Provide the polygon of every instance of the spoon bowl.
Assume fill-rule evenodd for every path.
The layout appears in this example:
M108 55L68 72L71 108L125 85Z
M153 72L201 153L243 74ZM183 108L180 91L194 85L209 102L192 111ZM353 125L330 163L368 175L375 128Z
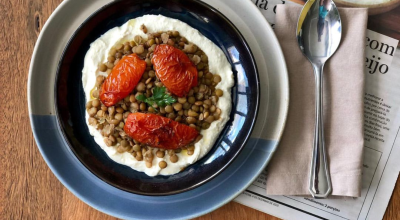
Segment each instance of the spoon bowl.
M335 52L339 46L341 38L342 32L340 15L336 6L332 0L308 0L304 6L299 17L296 33L297 40L301 51L308 59L311 63L314 70L315 80L315 126L314 133L313 150L310 173L309 190L312 196L316 198L325 198L331 193L332 189L324 141L323 122L323 113L322 109L323 103L322 95L323 89L323 68L325 63Z

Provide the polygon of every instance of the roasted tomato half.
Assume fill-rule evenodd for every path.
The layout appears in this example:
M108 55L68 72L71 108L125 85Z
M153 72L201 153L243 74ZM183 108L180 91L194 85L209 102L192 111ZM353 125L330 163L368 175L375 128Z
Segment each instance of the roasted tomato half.
M142 60L135 54L131 54L124 57L115 65L111 73L107 77L102 85L99 93L99 97L103 104L108 107L114 105L121 100L131 93L136 86L140 80L146 68L146 61Z
M169 45L164 44L156 46L153 54L152 61L157 76L169 91L173 94L179 97L186 96L191 88L197 86L198 74L196 67L185 53L178 49L174 47Z
M181 147L186 146L195 140L199 133L196 129L183 124L181 124L171 119L153 114L147 113L132 113L129 114L125 123L124 130L126 134L127 134L135 140L153 147L167 149L176 149Z

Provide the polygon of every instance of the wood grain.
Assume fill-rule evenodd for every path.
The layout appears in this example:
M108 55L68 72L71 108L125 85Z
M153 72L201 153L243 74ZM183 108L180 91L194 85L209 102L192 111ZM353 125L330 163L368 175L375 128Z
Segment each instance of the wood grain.
M371 16L369 16L368 25L368 29L372 30L396 39L400 39L400 7L396 7L396 8L388 12L382 14ZM400 43L399 41L398 47L400 47Z
M0 179L0 219L35 219L89 220L93 219L112 220L116 219L90 207L73 195L57 180L43 160L37 148L30 128L27 104L27 81L29 64L35 42L44 23L61 0L0 0L0 106L0 141L2 149L0 156ZM231 202L213 212L198 218L200 220L229 219L253 219L274 220L279 219L269 215L236 203ZM392 198L386 212L385 219L400 219L400 182L398 181Z

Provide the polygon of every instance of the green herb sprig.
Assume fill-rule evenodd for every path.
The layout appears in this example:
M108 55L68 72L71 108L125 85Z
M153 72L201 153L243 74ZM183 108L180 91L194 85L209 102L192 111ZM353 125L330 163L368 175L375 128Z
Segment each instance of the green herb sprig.
M146 96L142 94L137 96L136 99L140 101L144 102L152 106L155 104L160 107L163 107L167 105L172 104L176 102L176 99L166 93L166 88L164 87L155 87L153 90L153 96L147 98Z

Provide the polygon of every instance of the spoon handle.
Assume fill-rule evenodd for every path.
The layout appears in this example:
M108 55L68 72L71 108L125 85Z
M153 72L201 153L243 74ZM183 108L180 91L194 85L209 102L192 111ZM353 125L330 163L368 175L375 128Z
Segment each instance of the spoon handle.
M332 189L331 184L330 174L329 174L327 158L326 154L324 141L323 110L322 106L323 106L322 90L323 86L323 64L319 65L313 65L315 76L315 94L316 98L315 102L316 106L315 125L314 138L313 147L313 151L311 163L309 190L311 194L315 198L326 198L330 193Z

